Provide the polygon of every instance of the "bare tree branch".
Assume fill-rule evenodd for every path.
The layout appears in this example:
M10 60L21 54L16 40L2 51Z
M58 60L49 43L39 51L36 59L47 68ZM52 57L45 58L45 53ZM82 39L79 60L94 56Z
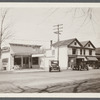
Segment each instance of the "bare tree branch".
M14 35L12 33L10 30L10 24L8 24L6 23L6 19L9 9L1 9L1 16L0 29L0 59L1 57L1 49L2 43Z

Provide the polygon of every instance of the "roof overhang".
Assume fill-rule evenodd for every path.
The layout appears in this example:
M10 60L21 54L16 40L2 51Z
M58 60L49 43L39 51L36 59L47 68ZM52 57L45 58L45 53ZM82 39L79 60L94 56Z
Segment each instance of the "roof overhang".
M46 55L42 54L33 54L32 57L44 57Z
M11 54L14 55L32 55L33 53L34 52L32 47L20 46L11 46Z
M82 56L77 56L77 59L84 59L84 61L87 61L86 57Z

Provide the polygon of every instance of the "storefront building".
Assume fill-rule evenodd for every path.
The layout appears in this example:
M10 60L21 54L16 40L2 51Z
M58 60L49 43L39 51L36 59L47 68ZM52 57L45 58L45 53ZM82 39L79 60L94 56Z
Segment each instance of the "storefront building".
M57 42L52 45L52 51L55 50L55 57L54 57L57 61L57 56L58 48L59 46L59 62L61 69L67 69L72 66L75 65L79 64L83 61L86 61L87 62L89 66L94 66L94 62L95 63L99 60L96 58L95 51L95 47L91 42L91 41L80 42L75 38L73 39L71 39Z
M11 70L24 69L34 68L38 69L42 67L43 67L42 65L42 61L40 64L40 61L43 57L44 59L44 52L41 51L40 48L42 46L38 45L29 45L19 44L15 44L11 43L9 49L3 50L2 51L2 70L9 70L7 71Z

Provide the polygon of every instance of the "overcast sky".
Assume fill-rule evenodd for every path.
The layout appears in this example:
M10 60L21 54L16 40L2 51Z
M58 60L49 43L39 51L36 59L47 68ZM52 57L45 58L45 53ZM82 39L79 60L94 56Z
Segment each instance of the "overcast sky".
M24 8L10 8L9 13L7 14L9 14L6 18L10 20L8 21L12 23L12 24L10 28L15 34L13 41L18 41L31 42L31 41L35 43L33 44L37 44L37 42L43 43L41 42L48 43L49 43L50 40L57 41L57 35L53 33L55 32L55 31L53 26L57 24L63 24L63 32L61 32L60 39L60 40L64 40L73 38L77 38L80 41L84 41L91 40L93 44L97 47L100 47L100 8L93 8L92 11L93 15L93 19L91 22L88 18L84 24L83 23L86 17L85 15L84 17L84 13L86 10L86 8L77 8L76 13L75 12L75 8L57 7L58 8L52 7L37 7L31 8L28 7Z

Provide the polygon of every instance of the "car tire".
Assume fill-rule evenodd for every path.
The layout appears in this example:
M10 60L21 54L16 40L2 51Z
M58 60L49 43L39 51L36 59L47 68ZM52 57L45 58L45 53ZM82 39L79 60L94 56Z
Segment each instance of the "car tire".
M87 68L87 72L89 70L88 66Z
M59 73L61 71L59 67Z
M51 72L51 68L49 68L49 72Z
M81 65L80 67L79 65L79 71L83 70L82 69Z

